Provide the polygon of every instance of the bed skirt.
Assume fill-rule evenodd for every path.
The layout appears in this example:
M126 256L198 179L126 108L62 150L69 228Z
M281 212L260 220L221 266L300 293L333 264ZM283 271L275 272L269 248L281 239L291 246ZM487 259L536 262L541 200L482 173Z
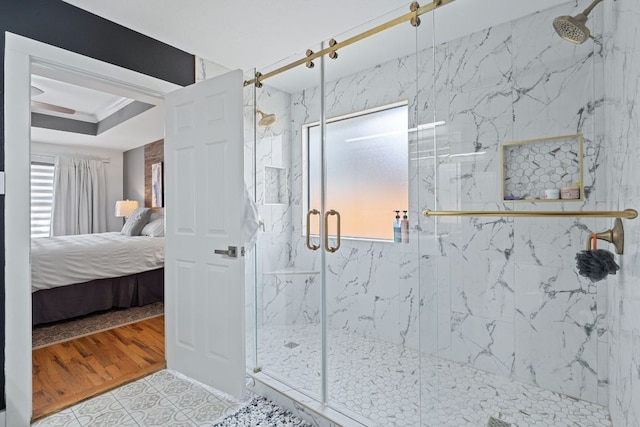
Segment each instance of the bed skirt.
M42 290L32 293L32 319L33 325L58 321L114 308L122 308L145 305L164 300L164 268L158 269L122 277L103 279L77 284Z

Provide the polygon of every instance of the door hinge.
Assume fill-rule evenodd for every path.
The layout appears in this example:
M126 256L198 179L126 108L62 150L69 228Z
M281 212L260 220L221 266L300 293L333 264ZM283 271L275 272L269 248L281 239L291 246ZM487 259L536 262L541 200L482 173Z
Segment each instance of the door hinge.
M0 195L4 195L6 194L5 179L5 173L4 171L0 171Z

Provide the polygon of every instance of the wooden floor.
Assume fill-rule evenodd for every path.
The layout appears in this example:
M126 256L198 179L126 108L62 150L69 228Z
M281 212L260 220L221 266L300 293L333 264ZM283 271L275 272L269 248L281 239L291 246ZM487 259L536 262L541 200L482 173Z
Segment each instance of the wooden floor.
M81 401L162 369L166 367L164 348L164 315L117 328L32 351L33 399L33 420L37 419L70 406Z

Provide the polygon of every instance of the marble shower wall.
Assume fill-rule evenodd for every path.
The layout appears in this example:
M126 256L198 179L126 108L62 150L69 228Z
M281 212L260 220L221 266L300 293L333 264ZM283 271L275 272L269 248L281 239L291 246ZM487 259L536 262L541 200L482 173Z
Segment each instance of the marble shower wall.
M575 46L561 40L550 27L554 16L579 13L579 8L567 4L482 31L439 47L435 56L443 88L435 95L436 118L447 122L447 129L425 142L448 156L441 157L436 164L425 165L425 177L436 176L438 186L425 182L427 208L446 210L591 210L604 207L606 191L601 155L604 127L604 101L602 40L597 36L593 42ZM438 244L426 249L436 269L439 294L425 297L437 298L440 313L421 313L421 333L434 329L431 323L438 321L439 338L436 349L441 356L579 398L606 404L608 382L606 352L608 341L606 315L607 288L605 283L594 284L577 274L574 257L583 247L589 231L610 228L607 220L520 218L449 218L424 221L423 229L438 225ZM506 142L575 134L584 134L584 202L501 202L500 144ZM602 34L602 12L596 10L588 22L594 35ZM428 299L425 307L436 307ZM423 335L423 342L434 342Z
M255 178L257 206L265 227L259 234L257 258L258 296L258 325L285 325L311 321L319 322L319 298L310 296L306 299L307 291L311 293L318 287L313 275L310 277L291 267L292 215L291 195L288 186L292 173L291 162L291 125L290 108L291 96L283 91L266 85L256 89L256 108L266 114L276 114L276 121L268 127L256 126L256 171ZM256 117L256 124L261 116Z
M640 18L640 4L635 0L619 0L615 2L604 2L606 36L605 40L606 88L606 157L608 209L640 208L640 176L636 161L640 156L640 114L638 107L640 92L640 36L637 31L637 23ZM611 277L606 285L609 290L609 347L608 351L609 365L609 406L613 424L617 426L640 426L640 221L624 221L625 235L625 254L620 259L621 270L616 277Z

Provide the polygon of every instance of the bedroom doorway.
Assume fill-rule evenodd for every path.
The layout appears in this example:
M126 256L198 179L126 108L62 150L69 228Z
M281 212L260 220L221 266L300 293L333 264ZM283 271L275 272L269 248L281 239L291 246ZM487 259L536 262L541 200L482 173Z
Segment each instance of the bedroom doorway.
M6 425L25 426L30 424L32 413L32 370L31 359L23 356L31 353L31 314L30 223L29 217L30 203L30 126L31 74L34 70L45 69L54 74L73 74L80 79L80 83L97 90L108 91L162 107L165 94L177 89L177 85L127 70L11 34L7 34L5 56L5 103L13 107L6 110L5 145L5 157L7 181L5 235L7 249L5 278L6 288ZM23 176L27 179L15 179Z
M243 199L237 193L225 200L224 209L200 212L191 209L191 215L176 215L177 223L172 225L172 206L181 206L186 214L190 210L183 202L207 200L207 207L214 206L208 198L194 197L184 199L184 195L195 194L193 182L205 183L214 193L227 196L229 192L215 186L226 184L225 180L216 181L217 174L207 173L206 159L229 141L242 146L242 85L232 87L228 95L217 96L229 88L221 88L219 76L197 84L207 91L196 109L188 98L172 106L168 115L183 130L186 125L205 126L221 120L226 121L231 113L235 124L219 140L197 142L206 155L191 163L198 168L186 172L181 179L175 179L170 167L186 160L197 151L179 149L166 159L167 201L167 239L165 259L165 292L170 303L166 307L166 330L175 332L175 337L165 339L167 365L170 369L177 364L177 349L182 347L210 359L208 363L223 364L232 359L241 360L244 368L244 284L241 280L244 263L243 254L229 249L240 242L240 228L220 228L231 224L240 225L240 220L227 221L243 209ZM31 292L29 201L30 75L34 65L52 66L77 73L121 93L133 92L152 103L163 101L170 92L178 93L186 90L174 84L19 36L7 32L5 52L5 104L13 107L5 110L5 136L6 190L5 243L10 250L5 253L5 283L13 285L6 287L6 425L29 426L32 413L31 360L23 356L31 351ZM179 239L180 233L229 236L224 245L220 239L216 244L224 247L206 248L206 256L190 261L182 261L168 251L174 245L168 238ZM242 177L243 158L233 158L234 162L222 164L230 171L237 169ZM244 370L234 370L225 375L244 385ZM197 269L207 271L205 288L194 281L201 276L190 274ZM233 96L233 109L227 112L228 96ZM207 304L215 300L216 313L212 313ZM216 332L217 320L224 320L221 330ZM171 204L171 192L180 203ZM169 290L178 296L174 302L169 296ZM225 272L237 271L238 275L223 276ZM207 329L203 339L197 329ZM234 348L222 348L221 344L233 344ZM195 374L211 375L198 369ZM214 216L205 217L205 212L214 212ZM207 298L203 298L199 290L205 290ZM172 152L172 148L165 148L165 154ZM216 290L224 291L221 295L214 294ZM221 342L213 342L219 336Z
M132 200L148 208L152 203L145 203L145 163L163 159L164 118L161 104L157 106L89 87L78 75L61 69L36 65L32 67L31 86L31 245L33 328L32 337L33 421L166 367L164 337L163 283L164 233L152 228L155 223L164 220L162 207L153 208L153 219L136 237L122 236L123 220L114 209L120 200ZM88 199L72 185L53 187L55 182L70 183L82 181L94 197ZM60 253L59 262L47 264L47 259ZM64 214L52 217L53 204ZM73 270L73 265L96 267ZM53 192L63 195L54 202ZM77 217L67 214L69 210L78 213ZM106 275L119 277L100 279ZM131 180L131 189L125 184Z

